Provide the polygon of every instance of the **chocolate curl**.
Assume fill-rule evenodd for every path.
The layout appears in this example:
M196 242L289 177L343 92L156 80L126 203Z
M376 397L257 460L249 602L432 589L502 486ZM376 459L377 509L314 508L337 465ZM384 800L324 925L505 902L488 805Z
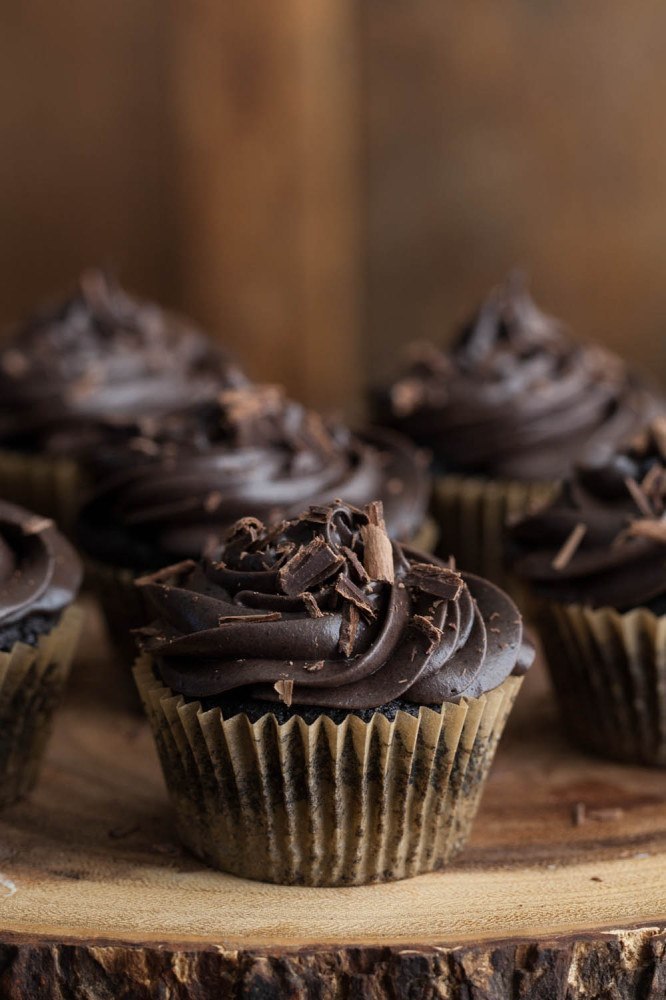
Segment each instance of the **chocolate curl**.
M394 571L393 548L387 533L383 516L383 506L381 501L374 501L366 506L364 512L369 522L361 527L361 536L364 547L363 565L370 579L393 584L395 578Z
M552 567L556 570L561 571L566 568L577 551L587 531L587 526L583 523L579 523L573 529L563 545L552 561Z
M292 679L281 679L274 683L274 688L278 695L280 700L288 707L292 705L294 682Z
M192 572L196 567L196 562L190 558L148 574L139 577L134 580L134 585L140 587L153 584L173 584L176 578L185 573Z
M283 592L290 597L296 597L327 579L344 564L344 558L333 550L321 536L316 536L309 544L299 549L293 557L289 559L279 571L278 580Z

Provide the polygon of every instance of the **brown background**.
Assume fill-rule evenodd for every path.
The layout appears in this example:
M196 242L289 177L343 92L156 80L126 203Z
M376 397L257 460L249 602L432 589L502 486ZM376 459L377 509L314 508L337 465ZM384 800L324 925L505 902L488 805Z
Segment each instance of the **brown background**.
M64 7L45 0L0 1L0 321L9 321L71 282L78 269L95 260L114 266L128 286L192 313L242 354L254 376L286 381L292 393L323 406L356 406L364 381L389 367L401 342L414 335L448 336L453 322L515 262L529 269L538 298L582 334L603 340L666 380L666 128L666 6L658 0L609 0L601 6L568 0L478 0L474 5L431 0L256 0L233 4L210 0L72 0Z

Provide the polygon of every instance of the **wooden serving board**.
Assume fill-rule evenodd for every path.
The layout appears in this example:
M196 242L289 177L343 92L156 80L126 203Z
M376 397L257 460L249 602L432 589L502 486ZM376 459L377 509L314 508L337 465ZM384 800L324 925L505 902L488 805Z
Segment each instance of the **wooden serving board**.
M344 889L314 889L251 883L209 870L181 849L172 832L169 808L150 735L143 720L114 704L115 689L103 668L103 646L95 619L77 667L68 703L60 713L40 784L29 800L7 809L0 820L0 997L120 998L287 997L542 998L666 997L666 774L614 765L576 754L560 735L542 669L532 671L499 752L468 849L448 871L394 884Z

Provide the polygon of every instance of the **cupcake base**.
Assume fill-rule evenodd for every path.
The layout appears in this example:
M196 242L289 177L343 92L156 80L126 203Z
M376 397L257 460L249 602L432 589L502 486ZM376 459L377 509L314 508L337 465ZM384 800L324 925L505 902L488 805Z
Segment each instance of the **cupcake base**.
M666 767L666 615L659 616L643 608L622 613L610 608L592 609L581 606L549 603L536 606L535 613L564 724L572 740L585 750L615 760L652 766Z
M8 652L0 652L0 806L5 806L26 794L36 782L45 747L50 732L54 712L61 699L80 632L82 617L80 609L72 606L63 613L58 624L40 637L34 646L17 641Z
M343 886L395 880L443 868L466 841L501 733L522 681L511 676L500 687L479 698L444 704L439 712L422 707L416 717L400 711L392 721L377 712L368 723L350 715L339 726L324 715L309 725L297 715L282 725L269 713L252 724L244 713L225 720L219 708L207 709L174 693L155 676L152 659L144 653L134 666L135 679L150 721L182 842L209 865L246 878L285 884Z

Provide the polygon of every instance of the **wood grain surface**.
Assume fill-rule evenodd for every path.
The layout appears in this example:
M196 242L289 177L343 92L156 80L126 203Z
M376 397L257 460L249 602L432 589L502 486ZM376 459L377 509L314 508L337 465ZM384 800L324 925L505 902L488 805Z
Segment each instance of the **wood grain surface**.
M0 996L19 996L30 973L50 984L43 996L150 996L149 982L171 983L165 997L218 995L204 990L203 981L239 983L256 974L264 984L258 996L529 996L558 997L560 993L502 993L508 977L523 968L525 988L547 972L562 984L579 975L616 975L621 964L627 976L628 997L638 980L664 984L666 936L666 790L663 772L617 766L578 755L560 737L543 674L536 669L523 691L495 764L470 845L450 871L393 884L341 890L275 886L244 881L207 869L181 849L172 832L169 809L146 723L114 705L113 667L105 659L99 624L94 616L65 709L61 710L41 782L31 799L6 811L0 821L0 955ZM395 976L438 984L439 992L407 993L386 985ZM458 962L471 983L485 984L486 993L459 993ZM330 992L308 993L314 973ZM343 984L356 976L367 991L354 993ZM112 992L133 984L134 993ZM184 992L188 982L201 992ZM279 992L291 981L293 992Z

